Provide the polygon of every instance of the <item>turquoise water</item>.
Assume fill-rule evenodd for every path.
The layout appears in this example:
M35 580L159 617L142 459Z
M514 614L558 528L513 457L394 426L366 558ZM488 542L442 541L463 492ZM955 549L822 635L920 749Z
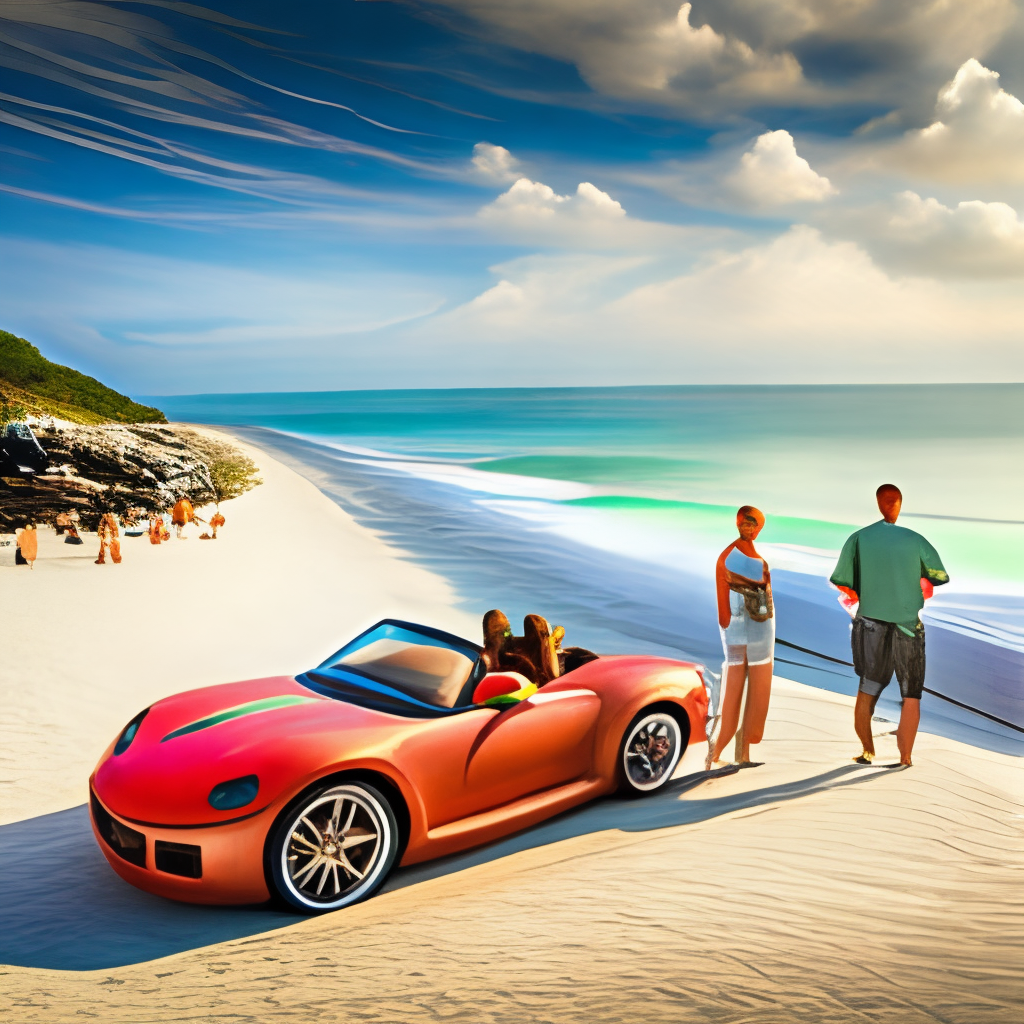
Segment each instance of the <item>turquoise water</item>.
M690 563L710 557L732 539L735 507L755 504L769 516L761 541L773 565L824 576L848 532L878 517L873 496L879 482L896 482L905 493L903 524L926 534L939 550L958 589L1024 593L1024 385L923 385L915 386L553 388L208 395L146 398L176 420L265 427L340 448L353 458L389 456L392 467L475 492L483 503L546 529L642 560Z

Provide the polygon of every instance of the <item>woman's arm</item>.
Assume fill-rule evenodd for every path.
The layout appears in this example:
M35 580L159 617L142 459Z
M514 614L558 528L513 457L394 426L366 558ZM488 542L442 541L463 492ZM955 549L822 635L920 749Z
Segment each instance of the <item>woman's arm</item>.
M725 567L725 560L735 544L730 544L721 554L716 563L716 587L719 625L723 628L728 628L731 618L728 578L728 573Z

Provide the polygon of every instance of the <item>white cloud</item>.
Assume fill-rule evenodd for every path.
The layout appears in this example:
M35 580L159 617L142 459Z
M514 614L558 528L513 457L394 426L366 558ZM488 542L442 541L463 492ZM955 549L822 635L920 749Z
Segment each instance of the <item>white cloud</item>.
M625 209L607 194L588 182L579 183L575 195L558 195L548 185L520 177L510 189L480 211L480 216L493 220L501 219L509 223L527 223L548 220L558 214L584 220L612 220L626 217Z
M636 285L637 260L592 256L533 256L494 268L499 282L472 301L413 328L416 335L429 340L432 354L458 361L464 379L482 371L499 347L515 348L519 367L530 367L540 358L572 369L571 379L577 383L724 382L786 382L1013 379L1024 372L1024 355L1018 341L1024 301L1017 288L993 285L956 287L922 279L891 277L853 242L828 242L813 228L797 226L771 242L712 257L691 272L672 274L648 262L643 268L645 284ZM535 383L512 374L507 383Z
M751 149L742 155L738 169L729 177L728 182L734 191L742 198L756 206L768 207L801 202L820 202L836 192L830 181L813 170L807 160L798 155L792 136L786 130L766 132L758 138Z
M781 382L1018 379L1024 374L1024 351L1019 343L1024 301L1018 282L940 282L894 276L880 268L860 245L828 241L813 229L798 226L775 239L733 252L707 253L697 266L680 273L670 255L571 253L529 256L494 268L495 284L448 312L430 313L453 285L410 276L340 273L282 274L277 269L246 270L76 245L56 247L3 238L9 265L6 314L10 328L42 345L46 354L137 393L193 392L201 378L209 389L265 390L270 378L278 389L493 385L496 357L505 384L695 382ZM39 303L35 281L60 280L65 284L48 303ZM923 199L926 226L937 213Z
M475 20L481 32L507 44L573 63L592 89L609 97L653 102L687 110L691 116L704 117L773 104L810 104L853 101L906 105L908 98L934 88L943 69L958 65L971 56L984 56L999 42L1016 15L1016 0L975 0L970 4L933 0L709 0L649 0L641 4L615 0L439 0Z
M939 93L935 109L935 120L924 129L909 132L896 144L883 152L883 160L907 169L928 179L957 184L994 184L1024 185L1024 103L1000 87L998 74L972 58L961 66L954 77Z
M509 150L504 147L486 142L479 142L474 146L471 164L477 174L488 180L502 183L514 181L520 176L520 163Z
M802 77L798 61L789 53L758 52L741 39L718 32L708 23L696 26L691 21L693 10L691 3L683 3L673 16L649 25L624 39L609 39L604 45L589 39L590 49L583 49L581 69L590 82L601 91L616 95L650 98L695 90L712 92L722 86L735 96L750 98L758 94L776 97L793 97L801 91Z
M920 273L969 277L1024 276L1024 223L1012 207L1002 202L964 201L951 208L934 198L921 198L916 192L906 191L898 195L890 208L860 211L855 215L862 235L873 252L891 266Z
M702 234L707 237L712 234L705 229L695 229L631 219L620 203L590 182L581 182L573 194L561 195L546 184L520 177L508 190L477 212L476 223L502 239L523 244L582 250L654 250Z

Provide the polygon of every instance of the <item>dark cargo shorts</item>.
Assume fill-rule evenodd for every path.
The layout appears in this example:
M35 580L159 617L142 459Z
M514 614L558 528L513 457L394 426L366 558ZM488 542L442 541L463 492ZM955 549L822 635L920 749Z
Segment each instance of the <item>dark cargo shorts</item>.
M858 616L853 621L851 640L853 661L856 674L860 677L859 691L876 698L889 683L895 670L903 698L921 699L925 675L925 635L923 625L919 622L913 636L909 636L896 624Z

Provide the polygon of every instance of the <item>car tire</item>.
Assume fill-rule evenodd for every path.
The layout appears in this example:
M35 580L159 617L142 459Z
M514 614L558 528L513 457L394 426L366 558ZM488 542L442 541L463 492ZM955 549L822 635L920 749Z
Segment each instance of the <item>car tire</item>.
M366 782L353 780L312 787L293 801L279 817L268 838L265 851L267 881L273 895L290 909L306 915L334 911L371 897L384 883L398 857L400 836L396 817L386 797Z
M649 707L637 714L624 732L618 755L619 790L621 794L634 797L649 795L661 789L669 782L685 749L685 741L683 731L677 718L664 708ZM661 757L656 756L663 742L667 748Z

